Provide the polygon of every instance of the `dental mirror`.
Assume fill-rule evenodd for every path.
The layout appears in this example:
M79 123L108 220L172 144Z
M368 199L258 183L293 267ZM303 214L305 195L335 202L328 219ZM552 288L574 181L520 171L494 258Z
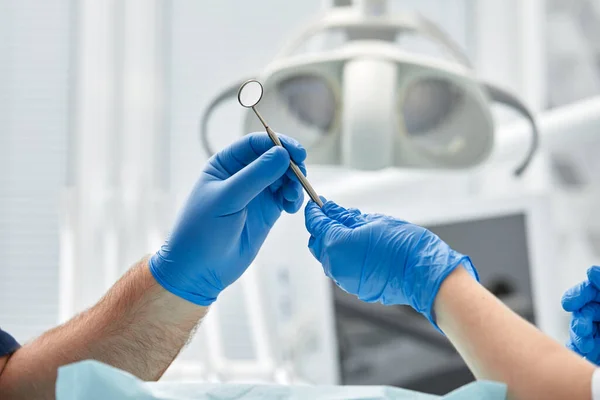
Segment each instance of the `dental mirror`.
M258 104L262 97L263 93L263 88L261 83L255 80L249 80L242 84L238 92L238 100L241 105L246 108L251 108Z
M245 82L241 85L238 94L238 101L243 107L252 109L261 122L270 138L275 145L283 147L279 138L271 128L267 124L255 107L261 99L263 94L263 87L261 83L253 79ZM290 160L290 167L309 196L319 207L323 207L323 203L300 169L295 163L294 161Z

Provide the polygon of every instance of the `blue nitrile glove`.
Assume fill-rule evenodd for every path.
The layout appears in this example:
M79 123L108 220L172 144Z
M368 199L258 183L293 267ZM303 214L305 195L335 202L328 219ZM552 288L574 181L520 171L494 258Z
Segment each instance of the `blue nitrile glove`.
M166 243L149 261L150 270L155 278L166 290L195 304L207 306L214 302L221 291L238 279L254 259L270 230L284 209L288 213L297 213L303 202L302 187L289 168L290 156L305 173L303 162L307 153L297 141L283 135L279 136L285 148L275 147L266 133L247 135L209 160L187 201Z
M600 365L600 331L599 327L600 321L600 266L594 266L588 269L587 274L588 279L566 291L562 299L562 305L565 311L572 312L572 317L570 327L570 338L567 344L569 348L597 365Z
M321 210L312 200L305 208L306 226L311 235L309 242L309 247L312 253L323 266L326 275L333 279L340 288L366 302L379 302L387 305L396 304L409 305L426 317L435 325L435 320L432 309L435 297L443 281L457 266L462 265L478 281L478 275L469 258L453 250L437 236L426 229L392 217L376 214L362 214L359 210L351 209L347 210L331 201L327 201Z

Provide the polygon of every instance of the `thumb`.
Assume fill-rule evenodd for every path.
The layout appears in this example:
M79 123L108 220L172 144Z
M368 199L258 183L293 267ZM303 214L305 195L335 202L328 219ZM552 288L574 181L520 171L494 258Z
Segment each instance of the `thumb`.
M332 229L349 229L338 221L329 217L314 201L310 201L305 208L305 224L306 228L311 235L318 238Z
M232 211L238 211L242 209L264 190L283 176L289 167L290 161L289 153L282 146L274 146L268 150L247 166L236 173L225 181L224 195Z

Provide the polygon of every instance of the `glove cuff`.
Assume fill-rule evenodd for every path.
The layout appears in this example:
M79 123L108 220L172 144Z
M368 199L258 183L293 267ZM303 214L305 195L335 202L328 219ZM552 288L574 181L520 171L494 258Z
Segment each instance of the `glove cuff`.
M456 268L462 265L467 272L478 282L480 281L478 273L471 260L468 256L456 253L456 261L450 265L447 269L444 270L444 273L439 276L434 285L431 298L429 304L427 305L426 312L423 313L429 321L440 333L444 334L438 326L435 320L435 314L433 308L436 297L443 282Z
M167 280L165 276L162 272L163 265L168 262L157 253L156 252L148 261L149 270L156 281L167 291L196 305L208 307L216 300L216 296L211 298L202 295L181 290L171 285Z

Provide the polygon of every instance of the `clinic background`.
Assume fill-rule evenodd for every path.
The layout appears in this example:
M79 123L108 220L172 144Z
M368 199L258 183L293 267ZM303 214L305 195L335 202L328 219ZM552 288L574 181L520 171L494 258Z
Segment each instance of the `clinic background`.
M199 143L199 119L210 100L228 84L260 72L292 35L335 2L331 0L276 1L110 0L0 0L0 325L23 343L94 303L134 261L160 246L179 207L208 157ZM444 339L409 315L391 314L380 308L362 308L341 298L334 306L316 302L339 294L331 287L317 295L314 304L293 306L298 293L315 285L311 278L266 268L226 291L194 340L165 377L214 381L251 380L290 382L398 384L424 391L441 392L468 379L464 366ZM496 294L517 293L511 304L536 323L532 299L551 284L555 293L584 277L584 271L593 261L600 262L600 232L591 225L599 219L590 206L590 199L598 199L598 141L577 142L573 152L554 159L543 148L525 181L505 184L505 172L515 167L508 156L522 146L517 138L490 160L478 178L494 188L465 202L432 209L414 207L420 196L441 197L435 173L413 175L394 192L384 192L394 199L415 198L404 209L418 222L428 225L449 243L473 248L483 256L494 254L494 247L529 260L507 269L515 282L495 281ZM472 62L477 76L515 91L537 115L548 115L540 127L556 127L555 137L566 137L569 129L600 129L600 1L594 0L443 0L390 0L388 12L417 11L438 24L459 44ZM217 112L210 121L211 139L218 149L240 136L244 110L233 102ZM287 248L273 245L260 256L290 264L295 251L308 253L305 237L300 235L301 217L284 217L278 232L290 232ZM384 188L400 175L357 174L359 189L346 191L338 201L347 206L369 201L366 188ZM498 126L495 151L501 147L503 131L507 141L528 128L517 115L500 109L494 112ZM540 266L553 257L543 254L546 249L569 242L568 275L544 274ZM334 173L307 166L316 190L327 196L330 182L341 182L350 172ZM411 362L415 371L396 381L385 364ZM540 190L513 206L501 196L529 188ZM445 179L446 196L452 196L453 185L472 185L469 177ZM555 311L566 332L568 321L555 297L545 309ZM556 195L548 165L565 183ZM590 232L576 233L582 220L590 221ZM316 320L331 328L308 332ZM393 322L403 315L410 321L409 328ZM264 305L279 302L286 315ZM348 357L348 346L365 350ZM582 175L597 185L579 185ZM371 359L373 364L351 364L358 359ZM286 317L286 329L274 329ZM441 383L422 386L433 377ZM453 226L457 218L468 225ZM487 234L485 242L475 239ZM272 348L277 341L286 345Z

